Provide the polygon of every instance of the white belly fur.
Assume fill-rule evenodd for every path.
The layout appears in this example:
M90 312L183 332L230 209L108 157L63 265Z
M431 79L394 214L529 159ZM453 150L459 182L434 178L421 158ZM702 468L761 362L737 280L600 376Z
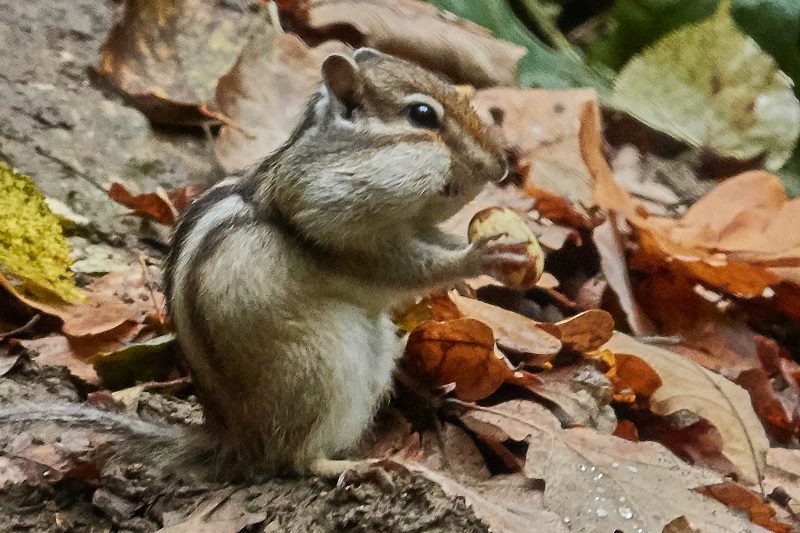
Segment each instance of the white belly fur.
M196 328L186 311L185 274L176 276L173 302L176 330L201 392L220 407L226 423L227 442L223 442L234 454L264 461L268 470L290 466L300 471L316 458L333 458L355 445L391 386L392 374L404 343L386 313L365 307L354 287L352 301L338 283L335 291L313 263L289 250L285 237L275 228L260 226L230 233L219 250L196 275L201 275L199 308L214 345L214 354L205 353ZM239 199L220 202L202 217L179 262L185 266L206 232L228 214L244 207Z

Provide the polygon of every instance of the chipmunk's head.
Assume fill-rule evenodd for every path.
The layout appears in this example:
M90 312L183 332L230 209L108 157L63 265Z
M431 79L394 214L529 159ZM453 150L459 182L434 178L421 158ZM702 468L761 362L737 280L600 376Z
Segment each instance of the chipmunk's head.
M482 121L465 96L443 78L413 63L363 47L350 57L336 54L328 57L322 67L323 83L295 137L295 141L305 154L307 166L314 153L313 183L308 182L298 198L296 190L292 216L304 227L323 209L328 213L340 213L336 231L352 229L390 227L406 223L438 222L451 216L474 197L486 183L500 181L507 174L507 165L498 128Z

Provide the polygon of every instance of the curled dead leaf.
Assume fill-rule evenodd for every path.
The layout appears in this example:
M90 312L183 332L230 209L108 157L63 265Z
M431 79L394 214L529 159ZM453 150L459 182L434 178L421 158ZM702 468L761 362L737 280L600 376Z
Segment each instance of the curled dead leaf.
M204 104L210 100L218 78L232 65L244 44L248 30L257 18L235 8L199 0L128 0L120 4L117 20L102 47L98 72L130 96L133 103L154 122L170 124L193 125L223 119Z
M413 0L312 0L308 22L309 26L318 31L365 45L417 62L432 70L444 73L456 82L481 87L492 85L512 85L516 83L517 62L525 53L524 48L491 37L486 30L474 24L438 10L433 5ZM352 37L353 30L358 34L357 39Z
M775 520L776 512L768 503L742 485L731 481L726 481L721 483L698 488L697 491L718 501L733 509L740 509L747 513L751 521L776 533L792 533L795 529L787 524L781 523Z
M195 198L201 193L201 188L196 185L182 188L169 192L159 187L155 192L135 195L129 192L124 185L114 182L109 189L108 195L111 199L133 210L133 214L149 218L164 225L173 225L179 213Z
M325 57L334 52L347 53L350 48L339 41L328 41L311 49L296 35L279 33L270 26L251 35L235 65L220 79L216 89L216 99L219 109L234 121L237 125L223 125L215 143L216 156L223 168L229 172L245 168L274 151L288 139L306 104L321 82L320 68Z
M440 322L426 321L410 333L402 366L411 374L424 383L433 386L443 386L455 382L455 395L463 401L474 401L487 397L499 388L504 381L514 379L514 371L505 357L496 349L492 328L472 318L464 318Z
M450 297L463 316L476 319L489 326L494 333L500 347L519 354L524 354L538 357L530 357L525 360L530 364L540 364L546 362L561 350L562 345L559 339L543 329L538 322L521 315L475 299L463 297L451 292Z
M748 479L757 480L761 478L769 445L763 427L750 404L750 398L746 391L732 382L669 350L641 343L621 333L615 333L613 337L604 347L616 353L634 354L645 361L661 377L662 385L650 396L650 410L656 414L668 415L683 409L693 412L711 422L722 433L724 454Z

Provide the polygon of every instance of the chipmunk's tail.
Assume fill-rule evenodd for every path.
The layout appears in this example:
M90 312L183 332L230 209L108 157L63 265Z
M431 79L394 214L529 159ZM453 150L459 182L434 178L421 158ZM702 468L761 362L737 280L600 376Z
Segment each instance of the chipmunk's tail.
M180 428L148 422L126 415L108 412L85 404L46 402L15 402L9 405L0 406L0 423L5 431L14 427L22 431L40 425L55 425L64 426L69 429L91 429L112 435L126 437L149 437L156 440L173 441L181 434Z
M21 401L0 406L0 456L9 453L13 454L13 446L6 446L22 432L27 432L44 442L61 439L63 431L69 431L75 435L86 432L87 442L95 441L94 436L102 436L104 464L111 460L133 461L152 466L162 475L175 474L182 476L212 478L219 477L220 464L214 446L199 426L162 424L145 421L129 415L108 412L89 405L65 402L31 402Z

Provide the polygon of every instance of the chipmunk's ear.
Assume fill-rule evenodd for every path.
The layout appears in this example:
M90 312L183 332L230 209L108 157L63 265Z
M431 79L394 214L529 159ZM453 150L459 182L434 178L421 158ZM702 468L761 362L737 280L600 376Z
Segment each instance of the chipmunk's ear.
M352 110L357 104L357 99L361 89L361 77L358 66L352 58L337 54L332 54L325 59L322 66L322 72L323 80L331 95L344 105L348 110Z

